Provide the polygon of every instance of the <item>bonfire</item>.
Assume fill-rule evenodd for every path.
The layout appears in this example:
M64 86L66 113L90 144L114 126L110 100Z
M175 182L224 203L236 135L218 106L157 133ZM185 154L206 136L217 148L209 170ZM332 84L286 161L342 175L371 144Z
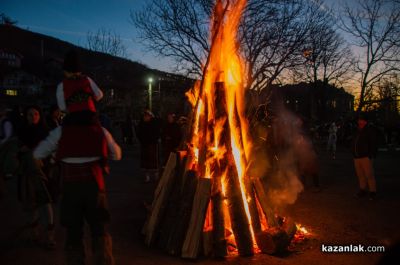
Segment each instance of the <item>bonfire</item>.
M281 218L276 215L270 205L262 182L259 177L251 175L250 168L261 161L254 161L251 155L254 148L249 130L249 125L245 115L245 96L244 63L238 51L238 45L236 36L242 12L246 4L246 0L226 1L218 0L214 8L211 30L211 49L204 67L203 78L187 95L193 105L193 113L187 135L184 151L171 154L155 192L150 214L143 229L146 245L160 247L169 253L187 258L197 258L200 254L216 257L225 257L231 255L250 256L257 252L274 254L287 250L297 231L295 223L286 218Z

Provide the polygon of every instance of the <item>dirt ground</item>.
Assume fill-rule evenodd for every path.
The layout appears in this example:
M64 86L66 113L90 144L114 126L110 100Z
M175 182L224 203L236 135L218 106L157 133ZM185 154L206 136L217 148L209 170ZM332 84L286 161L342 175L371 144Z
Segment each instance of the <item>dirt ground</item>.
M293 247L291 251L280 257L258 254L252 257L230 257L223 261L201 258L195 262L199 264L228 264L239 265L262 264L296 264L307 265L320 264L327 265L377 264L384 253L325 253L321 251L321 244L330 245L360 244L373 246L382 245L388 249L390 245L400 240L400 165L400 152L380 152L375 164L378 192L377 200L360 199L353 196L357 190L357 183L354 173L351 155L348 150L339 149L336 160L331 160L324 152L320 152L320 178L322 189L319 193L307 186L296 202L285 210L285 215L291 217L312 232L307 238ZM107 179L108 185L109 203L112 219L110 230L113 237L115 258L118 265L183 264L193 264L193 262L170 256L159 250L146 248L140 233L146 214L143 201L151 201L154 184L143 183L138 163L138 147L124 148L124 157L122 161L111 163L112 171L111 176ZM7 197L0 202L0 265L62 265L62 243L64 239L63 229L58 225L57 237L58 247L52 251L45 250L39 247L20 245L14 236L22 225L23 215L17 202L15 191L15 180L7 180L8 192ZM393 264L400 264L399 260Z

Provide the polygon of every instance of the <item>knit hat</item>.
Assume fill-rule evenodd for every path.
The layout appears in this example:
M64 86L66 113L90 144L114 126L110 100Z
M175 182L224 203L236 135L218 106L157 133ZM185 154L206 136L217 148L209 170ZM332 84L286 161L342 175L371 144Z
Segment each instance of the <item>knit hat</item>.
M73 73L81 72L81 65L78 52L75 50L69 50L65 55L63 69L65 71Z

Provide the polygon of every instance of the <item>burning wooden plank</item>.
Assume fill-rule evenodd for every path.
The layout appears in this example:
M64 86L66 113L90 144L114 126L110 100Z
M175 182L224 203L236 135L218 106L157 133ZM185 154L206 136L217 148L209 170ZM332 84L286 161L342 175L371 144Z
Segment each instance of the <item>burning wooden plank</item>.
M211 188L211 179L205 178L201 178L198 183L195 196L194 197L191 216L190 218L189 227L186 234L185 240L183 244L182 251L182 258L190 258L192 259L197 258L200 248L201 238L203 230L205 217L208 204L210 200Z
M250 229L250 225L243 203L243 195L240 186L238 173L232 153L231 142L231 131L228 122L225 122L220 135L219 143L219 147L223 146L227 149L224 155L224 160L220 161L221 167L220 172L224 172L226 169L227 173L224 182L225 193L227 200L228 209L230 217L232 231L234 235L239 255L245 256L254 255L252 235ZM226 119L227 121L228 116L226 104L226 100L224 83L218 81L215 85L215 102L218 102L216 112L216 119Z
M245 211L243 204L243 200L239 182L236 169L230 166L228 173L226 177L226 193L232 229L235 239L239 255L244 256L250 256L254 254L254 246L250 229L250 224Z
M212 228L213 237L212 235L213 256L219 258L225 257L227 254L227 242L225 236L225 220L223 206L224 208L224 201L225 197L222 192L221 181L221 177L219 176L214 178L214 188L216 191L212 196L211 201L212 199L212 220L213 230Z
M256 178L252 180L258 199L259 202L267 219L268 226L271 227L276 227L279 225L274 213L272 209L268 203L267 195L266 194L262 183L260 179Z
M282 226L278 227L274 227L270 228L265 231L256 234L257 242L260 249L263 253L271 254L272 255L282 253L287 250L289 245L295 234L297 230L295 223L291 220L286 220Z

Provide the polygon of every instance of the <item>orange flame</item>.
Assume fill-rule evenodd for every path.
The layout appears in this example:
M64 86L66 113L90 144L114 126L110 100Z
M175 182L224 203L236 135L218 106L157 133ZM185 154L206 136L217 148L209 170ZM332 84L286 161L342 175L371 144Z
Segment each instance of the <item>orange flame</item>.
M252 226L252 218L250 213L249 204L250 198L245 188L246 171L248 158L250 151L252 147L249 138L249 126L244 114L245 96L244 64L238 50L237 33L242 12L246 4L246 0L227 1L217 0L214 10L214 16L212 22L212 32L211 37L213 41L211 50L208 59L209 61L204 73L202 87L198 84L187 96L192 105L196 107L196 101L198 101L194 125L194 129L192 141L192 151L195 156L195 163L199 163L199 155L200 145L199 141L206 141L207 154L207 158L204 165L205 169L203 174L207 177L211 178L214 173L211 168L213 163L219 163L225 156L226 152L232 152L234 159L234 163L238 173L241 194L243 205L245 210L253 240L255 242L254 232ZM225 87L225 97L227 118L220 119L216 119L215 115L216 109L214 100L216 96L215 82L222 82ZM202 116L209 122L214 122L214 128L207 130L206 135L202 135L199 128L201 116L205 115L204 110L205 105L207 109L207 117ZM229 146L225 146L220 140L224 127L229 129L231 142ZM226 193L226 184L222 177L222 193ZM226 172L222 174L225 176Z

